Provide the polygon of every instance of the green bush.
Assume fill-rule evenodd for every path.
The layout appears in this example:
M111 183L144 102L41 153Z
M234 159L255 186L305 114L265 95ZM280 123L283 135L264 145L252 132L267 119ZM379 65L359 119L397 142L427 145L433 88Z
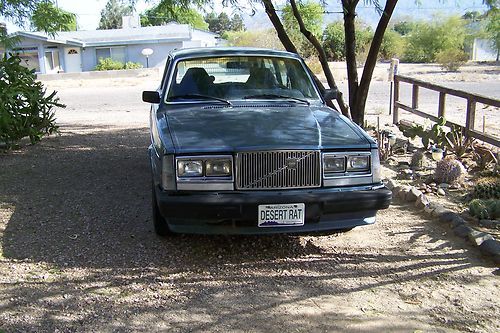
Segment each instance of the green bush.
M139 69L144 67L141 63L128 62L124 64L123 62L112 60L114 59L108 58L100 58L98 64L95 68L95 70L100 71L113 70L134 69Z
M379 58L385 60L389 60L392 58L400 58L404 51L405 45L405 41L403 37L397 32L393 30L387 30L383 37L381 47L380 46Z
M9 57L5 56L0 60L0 142L6 144L8 148L14 145L21 139L28 136L32 144L40 141L43 136L57 132L58 128L55 123L54 107L65 107L65 105L59 103L59 99L54 91L47 96L47 92L42 83L36 81L36 76L33 71L26 68L21 65L21 59L17 56L13 55Z
M441 51L436 54L436 61L441 65L442 69L449 71L457 71L460 67L466 63L468 59L468 55L463 51L459 49L446 49Z
M480 219L495 219L500 217L500 200L490 199L491 200L475 199L469 203L469 210L470 214Z
M112 70L119 70L124 69L124 63L119 61L116 61L110 58L99 58L98 64L95 68L95 70L99 71Z
M345 35L343 22L338 21L333 23L328 24L323 33L323 47L329 60L332 61L344 61L346 56L345 49ZM358 57L358 61L363 62L365 61L373 36L373 32L371 28L361 23L356 23L355 41L356 39L355 52Z
M124 69L139 69L143 68L143 65L140 63L128 62L126 63L125 64Z
M417 22L409 34L406 37L406 45L403 57L403 61L408 62L434 62L438 53L445 50L462 50L465 42L466 32L465 21L459 17L452 16L444 19L437 17L430 23L426 22Z

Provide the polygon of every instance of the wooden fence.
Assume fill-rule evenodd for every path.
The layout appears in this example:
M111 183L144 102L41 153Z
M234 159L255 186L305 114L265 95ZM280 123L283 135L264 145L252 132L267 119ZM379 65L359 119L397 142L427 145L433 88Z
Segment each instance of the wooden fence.
M466 122L465 127L461 125L448 121L446 123L447 126L459 126L464 129L467 136L475 138L493 145L500 148L500 140L494 136L475 130L476 104L479 103L496 107L500 107L500 100L445 87L433 84L416 79L399 75L395 75L394 80L393 115L393 124L399 124L399 109L401 109L436 122L440 116L446 118L446 108L445 110L446 95L450 95L466 99L467 103ZM425 112L419 109L419 87L439 92L438 113L437 117L431 114ZM412 93L411 106L405 105L399 101L400 82L404 82L412 85Z

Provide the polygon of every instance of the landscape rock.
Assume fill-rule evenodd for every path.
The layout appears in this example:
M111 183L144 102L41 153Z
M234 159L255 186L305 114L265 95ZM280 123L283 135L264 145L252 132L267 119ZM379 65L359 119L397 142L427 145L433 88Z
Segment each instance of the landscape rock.
M408 202L415 202L422 194L422 192L414 187L411 187L409 192L406 195L405 200Z
M424 212L431 216L433 212L438 206L438 205L432 202L431 202L426 206L424 208ZM441 207L440 205L439 207Z
M450 186L450 185L446 183L442 183L437 186L440 188L449 188Z
M419 209L423 209L427 206L428 206L430 202L426 195L425 194L421 194L417 199L415 202L415 206Z
M437 190L437 194L443 196L445 196L446 193L445 192L443 189L444 188L438 188Z
M466 225L466 221L461 217L457 215L456 217L452 218L452 220L450 222L452 228L455 228L459 226L460 225Z
M446 223L451 222L454 220L464 220L456 213L451 211L447 211L438 215L438 220L439 218L440 222Z
M484 241L483 241L479 247L480 250L483 254L491 256L495 256L500 257L500 242L497 240L492 239L488 239Z
M453 230L456 235L462 238L467 238L469 234L473 229L465 225L460 225L453 229Z
M400 191L399 191L397 195L399 199L404 200L405 200L407 195L411 188L410 186L403 186Z
M483 232L475 230L471 230L473 231L469 232L468 237L469 241L471 241L474 245L479 246L485 241L489 239L493 239L493 238L490 234Z
M436 205L436 207L433 211L431 215L433 217L439 218L441 215L451 213L451 211L439 205Z
M500 229L500 221L496 220L490 220L482 219L484 220L479 220L479 225L480 225L487 228L496 229Z

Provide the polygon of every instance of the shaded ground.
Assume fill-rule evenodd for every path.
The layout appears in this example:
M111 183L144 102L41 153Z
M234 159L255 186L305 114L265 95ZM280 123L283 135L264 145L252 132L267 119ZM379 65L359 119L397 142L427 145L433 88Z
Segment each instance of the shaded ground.
M379 214L378 224L344 234L327 236L217 237L189 236L161 239L154 235L150 214L150 178L146 154L148 142L147 108L139 102L140 87L67 88L61 95L69 108L58 113L63 135L45 140L39 145L0 156L0 329L7 332L74 331L167 331L304 332L315 331L370 332L496 332L500 331L498 270L475 250L433 221L425 220L410 207L397 204Z

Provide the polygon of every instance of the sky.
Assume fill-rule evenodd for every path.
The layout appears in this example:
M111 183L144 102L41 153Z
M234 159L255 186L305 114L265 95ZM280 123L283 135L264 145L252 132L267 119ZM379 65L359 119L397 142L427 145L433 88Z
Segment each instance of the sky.
M454 14L462 14L467 11L471 11L475 10L482 11L486 9L486 7L481 0L399 0L393 15L393 21L398 19L410 17L416 19L429 19L435 14L439 13L447 15ZM98 25L101 10L105 7L107 0L88 0L84 1L66 0L56 0L59 7L65 10L76 14L78 26L80 30L95 30ZM247 15L252 11L243 9L242 13L246 27L252 29L258 27L270 27L267 17L260 8L256 16ZM364 22L372 26L376 24L379 18L372 5L366 5L361 0L358 9L358 15ZM155 1L137 0L136 11L140 13L154 5ZM333 4L327 7L328 12L341 12L340 0L335 1L328 1ZM342 15L338 13L325 14L325 22L329 22L342 19ZM215 0L215 12L223 10L229 14L234 11L228 8L222 9L221 0ZM14 25L6 20L8 33L23 29ZM285 0L279 0L275 3L285 3ZM206 8L207 11L211 11L211 8ZM385 0L379 0L383 4ZM5 21L1 17L0 21ZM420 1L419 5L415 4Z

